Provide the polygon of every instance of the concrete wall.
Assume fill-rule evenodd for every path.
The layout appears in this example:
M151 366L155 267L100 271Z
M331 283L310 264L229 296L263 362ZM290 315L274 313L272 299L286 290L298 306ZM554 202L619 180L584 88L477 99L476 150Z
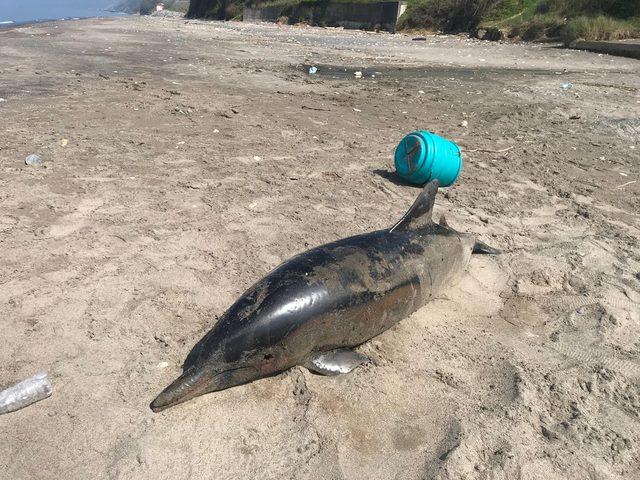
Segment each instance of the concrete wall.
M303 3L293 6L273 6L261 8L245 8L243 12L243 21L274 21L283 16L288 17L290 22L295 23L301 21L316 25L335 26L341 26L348 28L373 29L377 27L390 31L395 31L395 26L400 15L401 2L351 3L332 3L328 2L321 4L314 3L308 4Z
M633 41L575 41L570 44L570 48L582 50L586 50L594 52L626 57L631 58L640 59L640 41L635 40Z
M282 13L285 7L281 6L269 6L271 7L256 8L244 7L243 12L243 21L252 22L258 22L262 21L269 22L274 22L278 20L278 18L282 16Z

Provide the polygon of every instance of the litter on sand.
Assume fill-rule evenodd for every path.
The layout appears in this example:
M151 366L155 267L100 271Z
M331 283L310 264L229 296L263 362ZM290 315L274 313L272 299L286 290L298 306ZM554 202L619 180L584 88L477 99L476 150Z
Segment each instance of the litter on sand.
M18 410L49 397L52 392L52 383L47 373L43 372L34 375L13 386L6 389L0 392L0 414L6 414Z
M34 154L31 154L27 156L25 160L25 164L28 165L32 166L39 165L43 163L43 159L38 155Z

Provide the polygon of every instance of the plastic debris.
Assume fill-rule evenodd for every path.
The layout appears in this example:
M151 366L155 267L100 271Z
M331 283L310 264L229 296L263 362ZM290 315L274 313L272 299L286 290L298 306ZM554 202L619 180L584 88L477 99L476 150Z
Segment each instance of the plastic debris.
M60 143L59 141L60 146L65 147L68 143L68 139L64 138L60 140Z
M451 141L425 130L420 130L409 134L403 138L396 149L394 156L394 162L398 176L410 183L418 185L422 185L434 179L438 180L443 187L448 187L454 184L459 175L462 168L462 154L459 146Z
M0 103L1 103L8 101L4 98L0 98Z
M423 36L420 36L412 38L413 41L426 41L427 39L427 38Z
M25 164L28 165L34 166L35 165L39 165L43 163L43 159L38 155L34 154L30 154L32 155L27 156L25 160Z
M363 75L361 71L356 71L354 74L357 79L362 78Z
M464 128L468 127L468 122L467 120L463 120L460 125L463 127L466 127Z
M43 372L35 375L19 383L0 392L0 414L6 414L20 409L44 399L50 396L52 392L52 383L47 373Z
M569 82L566 82L561 85L561 89L568 90L573 88L573 84Z
M311 66L308 71L310 75L316 74L318 70L317 67L313 66Z

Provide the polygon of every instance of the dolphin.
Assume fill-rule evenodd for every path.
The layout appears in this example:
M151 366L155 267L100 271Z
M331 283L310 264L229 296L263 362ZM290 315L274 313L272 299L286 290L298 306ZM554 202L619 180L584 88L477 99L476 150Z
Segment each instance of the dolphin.
M193 348L184 362L182 375L161 392L149 406L157 412L204 394L225 389L277 374L300 364L317 374L330 375L346 374L369 359L353 348L382 333L420 308L462 276L473 253L496 254L500 252L476 240L471 235L455 231L442 220L439 224L432 221L432 212L439 185L436 179L427 184L407 213L391 228L350 237L317 247L295 256L276 268L250 288L226 311L215 325Z

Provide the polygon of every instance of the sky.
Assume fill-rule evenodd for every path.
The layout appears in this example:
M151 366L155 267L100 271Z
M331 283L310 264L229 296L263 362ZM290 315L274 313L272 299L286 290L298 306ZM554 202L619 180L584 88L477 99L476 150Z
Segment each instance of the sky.
M104 9L118 2L115 0L0 0L0 22L7 21L12 21L17 23L38 20L47 20L63 18L84 17L98 16L105 15Z

